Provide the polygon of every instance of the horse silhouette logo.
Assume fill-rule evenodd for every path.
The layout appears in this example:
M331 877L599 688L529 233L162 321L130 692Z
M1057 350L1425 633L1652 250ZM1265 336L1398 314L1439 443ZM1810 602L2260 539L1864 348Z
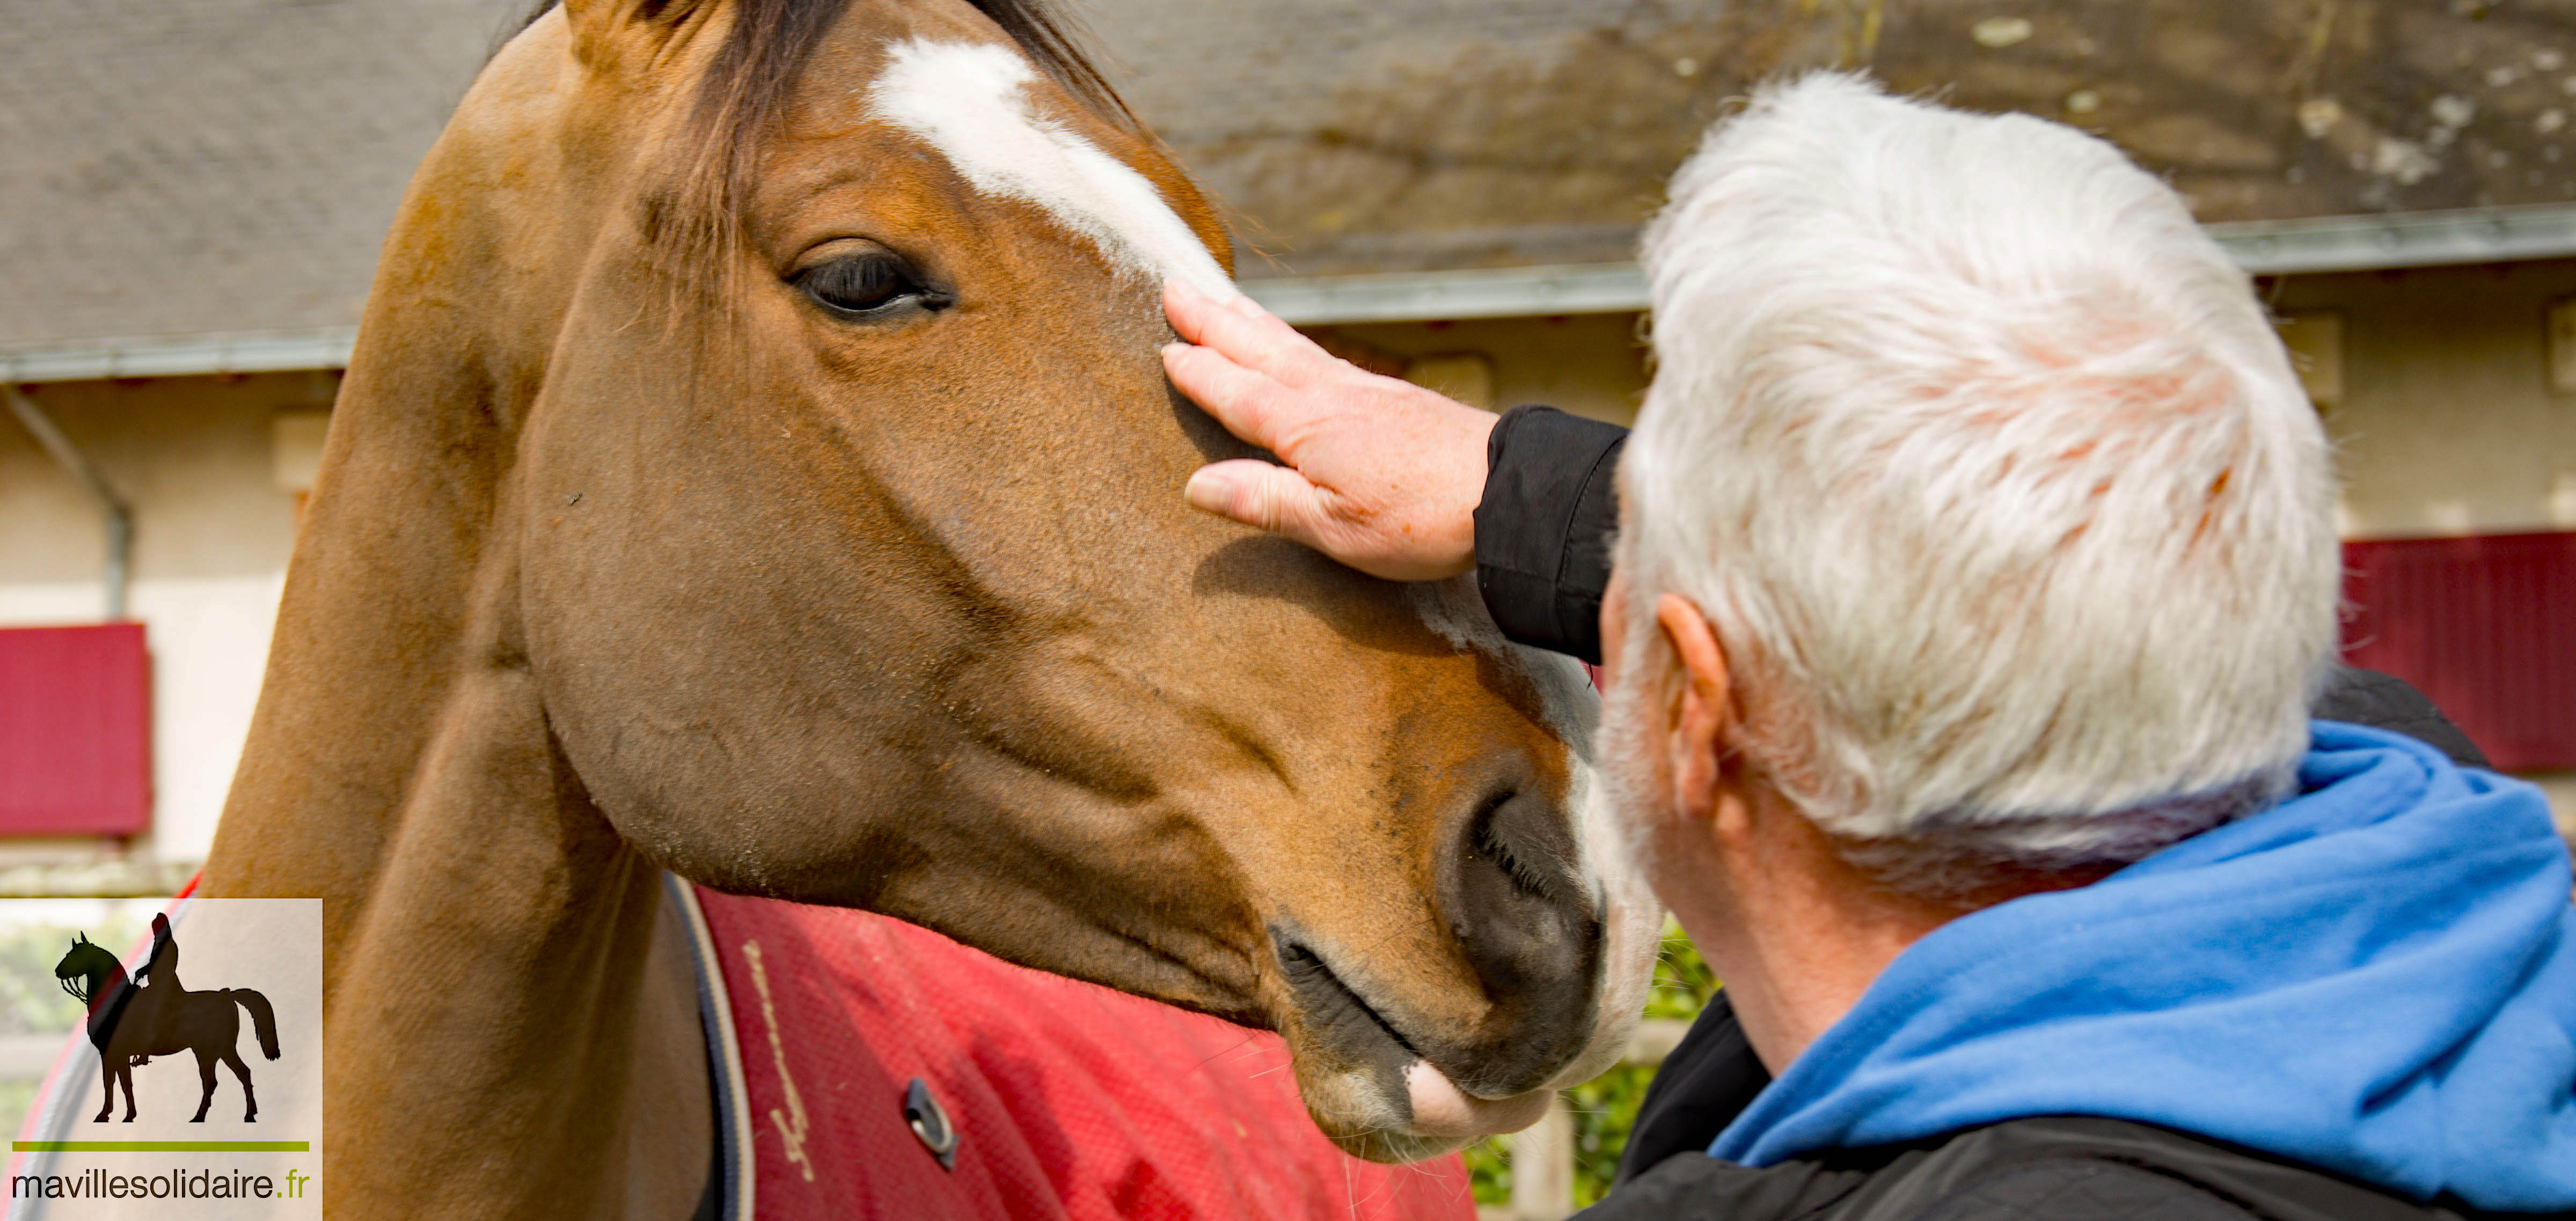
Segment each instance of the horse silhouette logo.
M194 1053L204 1094L192 1122L204 1122L217 1085L216 1063L228 1064L241 1085L245 1106L244 1122L256 1122L258 1109L250 1069L237 1052L241 1010L248 1010L261 1051L271 1062L281 1057L274 1014L267 996L250 989L188 990L178 974L178 947L165 914L152 918L153 941L145 963L130 980L116 956L78 934L55 970L59 986L88 1007L87 1032L100 1057L105 1097L94 1122L107 1122L120 1083L125 1093L125 1123L137 1118L131 1071L154 1057Z

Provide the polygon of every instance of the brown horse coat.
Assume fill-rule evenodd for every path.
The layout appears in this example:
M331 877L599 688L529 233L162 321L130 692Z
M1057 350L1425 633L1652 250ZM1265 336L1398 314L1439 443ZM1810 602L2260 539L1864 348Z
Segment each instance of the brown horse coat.
M1222 233L1205 201L1024 0L569 0L495 57L422 167L391 232L292 567L254 730L205 877L205 893L325 899L329 1202L341 1215L676 1216L698 1197L710 1119L683 941L660 892L663 869L727 891L873 909L1024 964L1282 1032L1313 1118L1345 1147L1375 1158L1417 1157L1534 1116L1547 1088L1589 1075L1618 1053L1650 963L1659 917L1602 826L1587 763L1591 699L1573 666L1504 646L1468 589L1388 585L1185 508L1179 489L1197 464L1244 451L1163 382L1158 284L1176 274L1225 292Z

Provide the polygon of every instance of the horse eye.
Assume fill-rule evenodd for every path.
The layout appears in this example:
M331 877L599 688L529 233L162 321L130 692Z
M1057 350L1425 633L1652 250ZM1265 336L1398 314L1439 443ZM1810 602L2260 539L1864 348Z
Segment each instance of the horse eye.
M872 314L909 301L927 302L929 295L899 258L884 251L871 251L832 261L812 269L797 277L796 284L813 299L831 309L845 313Z

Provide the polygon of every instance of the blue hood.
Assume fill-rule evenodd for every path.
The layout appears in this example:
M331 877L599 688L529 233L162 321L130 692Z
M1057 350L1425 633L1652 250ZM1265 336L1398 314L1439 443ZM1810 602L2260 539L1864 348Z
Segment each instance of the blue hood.
M2268 811L2195 837L2085 888L2021 898L1953 921L1912 946L1714 1142L1713 1156L1762 1167L1808 1151L1906 1141L2015 1117L2075 1113L2147 1122L2247 1146L2358 1178L2421 1201L2448 1191L2481 1210L2546 1212L2576 1209L2576 916L2568 855L2537 789L2487 772L2460 768L2413 739L2356 726L2316 722L2295 797Z

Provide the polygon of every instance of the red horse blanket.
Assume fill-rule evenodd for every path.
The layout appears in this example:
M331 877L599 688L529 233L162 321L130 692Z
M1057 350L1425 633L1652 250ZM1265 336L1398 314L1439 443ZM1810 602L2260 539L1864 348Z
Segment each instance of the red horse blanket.
M1380 1167L1342 1154L1314 1129L1297 1096L1283 1043L1276 1036L1006 963L918 927L866 913L728 896L679 885L700 948L702 1000L717 1049L719 1124L726 1132L726 1217L784 1221L815 1219L1386 1219L1462 1221L1475 1215L1463 1166L1456 1157L1416 1166ZM906 1093L918 1078L956 1132L952 1169L907 1124Z

